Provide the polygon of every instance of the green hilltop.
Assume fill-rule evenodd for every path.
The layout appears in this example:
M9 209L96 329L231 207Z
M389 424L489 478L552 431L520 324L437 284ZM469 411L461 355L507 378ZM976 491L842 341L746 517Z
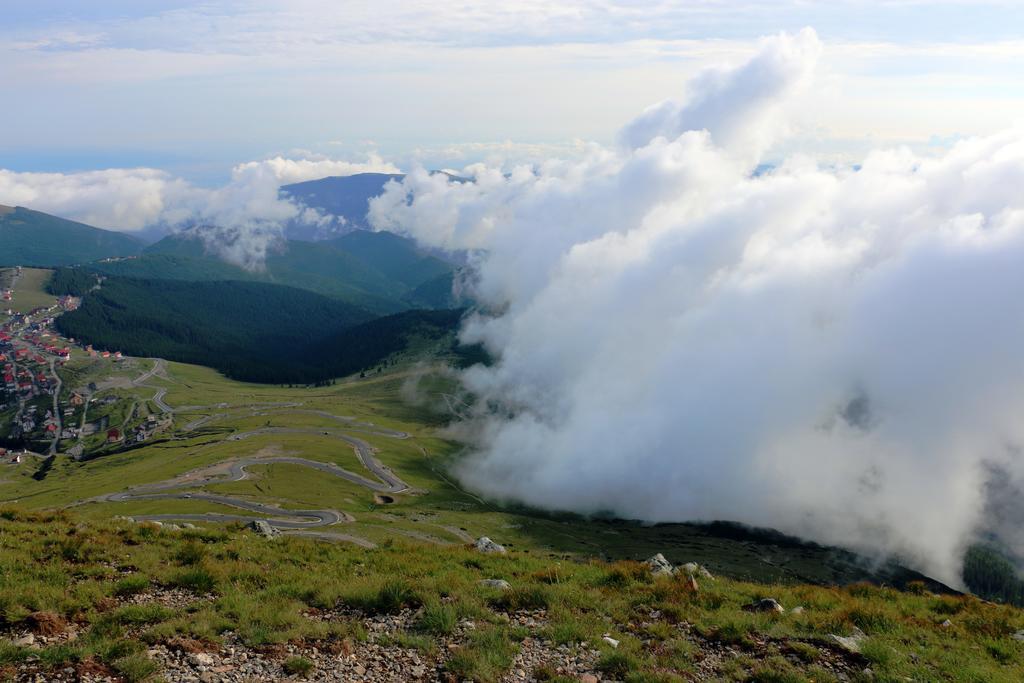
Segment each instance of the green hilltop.
M0 206L0 266L18 265L47 267L87 262L105 258L135 255L141 252L143 244L134 238L121 233L104 230L22 207L12 207Z

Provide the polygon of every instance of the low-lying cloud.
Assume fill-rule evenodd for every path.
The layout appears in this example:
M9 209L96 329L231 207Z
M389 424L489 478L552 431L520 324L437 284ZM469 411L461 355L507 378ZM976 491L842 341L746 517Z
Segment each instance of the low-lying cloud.
M280 196L279 190L282 185L330 176L368 172L397 173L399 169L372 154L366 161L357 163L327 159L289 159L281 157L239 164L233 168L229 182L220 187L208 188L197 186L160 170L150 168L112 169L74 173L24 173L0 169L0 204L19 205L108 229L130 232L161 228L171 231L194 228L209 250L229 261L248 268L257 268L262 264L268 247L281 238L283 228L291 220L309 224L326 223L338 220Z
M472 184L415 171L371 204L371 219L378 228L405 231L431 246L475 251L474 295L482 309L461 330L465 342L483 342L499 360L491 367L472 367L460 377L481 408L472 423L479 448L460 468L463 482L493 497L547 507L657 521L731 519L875 553L894 554L944 580L958 582L961 553L981 529L991 528L987 496L993 471L1010 481L1024 481L1024 320L1018 304L1024 277L1024 130L965 140L939 158L920 158L902 149L872 152L857 168L825 168L808 158L792 157L766 173L756 173L758 154L779 127L788 97L805 84L821 49L812 31L767 39L749 63L708 73L692 84L686 100L659 104L625 127L618 150L591 148L582 160L551 162L507 173L474 166Z

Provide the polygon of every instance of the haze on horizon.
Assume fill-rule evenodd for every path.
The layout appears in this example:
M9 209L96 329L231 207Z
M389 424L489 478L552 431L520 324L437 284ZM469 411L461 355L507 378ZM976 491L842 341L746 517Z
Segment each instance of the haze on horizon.
M406 171L416 165L459 168L476 161L511 163L582 155L583 141L607 144L635 112L680 90L687 79L709 65L747 60L762 36L814 27L825 46L819 69L820 91L815 99L794 103L793 134L767 157L780 158L797 150L835 161L857 160L870 149L906 144L919 152L946 147L958 137L990 134L1011 125L1024 109L1024 43L1018 36L1024 13L1019 3L997 1L749 2L632 3L603 0L461 4L415 0L341 3L316 0L105 1L14 0L5 4L0 36L0 88L18 103L0 110L0 168L15 171L69 172L113 168L153 167L201 185L220 185L238 163L275 157L363 160L374 151Z

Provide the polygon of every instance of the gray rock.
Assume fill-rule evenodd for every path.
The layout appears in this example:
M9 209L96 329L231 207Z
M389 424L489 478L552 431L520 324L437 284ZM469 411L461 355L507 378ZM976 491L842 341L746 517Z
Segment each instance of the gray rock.
M14 640L13 639L13 644L17 646L23 647L27 647L31 646L35 644L35 636L30 633Z
M691 576L699 576L702 578L714 580L713 576L706 568L699 564L694 562L689 562L682 565L678 568Z
M486 579L479 581L479 584L486 587L495 588L503 590L507 590L511 589L511 585L506 581L502 579Z
M274 538L279 536L280 532L264 520L254 520L249 524L249 528L266 538Z
M506 554L506 548L496 543L486 536L482 536L475 543L476 550L483 553L494 554Z
M199 652L189 655L189 663L194 667L205 667L212 666L215 661L211 655L203 652Z
M790 611L791 614L797 615L801 614L805 611L805 607L801 606L793 607Z
M850 636L841 636L834 634L830 634L830 638L837 643L840 647L849 652L860 655L862 643L867 639L867 635L856 626Z
M1012 639L1022 642L1024 642L1024 629L1018 631L1011 636Z
M677 571L660 552L645 561L653 576L671 576Z
M611 637L606 633L602 638L603 642L609 645L613 648L617 648L619 644L619 641Z
M765 598L749 604L743 607L744 610L752 612L773 612L781 614L785 612L785 610L779 602L772 598Z

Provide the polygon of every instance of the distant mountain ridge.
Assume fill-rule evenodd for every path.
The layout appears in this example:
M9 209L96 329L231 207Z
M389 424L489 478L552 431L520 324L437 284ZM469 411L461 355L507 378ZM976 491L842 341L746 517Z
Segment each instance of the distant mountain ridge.
M280 191L281 196L339 219L341 224L326 227L295 221L288 225L286 233L290 239L321 240L359 230L368 230L372 228L367 219L370 200L382 194L387 183L391 181L402 182L405 174L361 173L347 176L333 176L281 186ZM454 182L471 182L468 178L459 177L443 171L432 171L432 173L444 173Z
M128 235L95 227L19 206L13 207L0 205L0 266L18 265L48 267L81 263L112 257L132 256L140 253L143 248L142 242Z
M280 193L284 197L343 220L342 225L332 234L340 234L354 230L366 230L371 228L366 218L370 200L382 193L386 184L392 180L400 181L404 174L362 173L348 176L333 176L281 186ZM320 227L294 223L287 228L289 238L311 240L329 237L331 232L325 233Z

